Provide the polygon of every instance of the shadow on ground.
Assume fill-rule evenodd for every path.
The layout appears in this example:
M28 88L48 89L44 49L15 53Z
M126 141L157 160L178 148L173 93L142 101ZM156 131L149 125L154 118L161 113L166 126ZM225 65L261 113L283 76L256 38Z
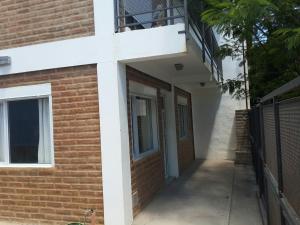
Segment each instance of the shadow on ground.
M223 161L198 161L180 178L176 180L159 193L155 199L135 218L134 225L227 225L262 225L256 196L256 186L253 172L251 167L243 167L237 166L231 161L221 160Z

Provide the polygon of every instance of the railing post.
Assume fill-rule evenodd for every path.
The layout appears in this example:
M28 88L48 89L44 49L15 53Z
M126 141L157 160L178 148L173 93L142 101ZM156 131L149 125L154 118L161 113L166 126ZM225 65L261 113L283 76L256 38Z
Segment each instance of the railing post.
M209 29L210 41L210 46L211 46L210 50L210 54L211 58L210 57L211 63L211 68L213 76L214 74L214 48L213 37L213 33L212 29Z
M204 64L206 61L206 57L205 42L205 26L203 22L201 20L201 28L200 33L201 31L202 45L202 58ZM203 2L202 0L200 4L201 8L201 12L205 11L204 10L204 7Z
M279 190L278 197L279 202L281 198L282 198L283 188L283 183L282 164L282 157L281 140L280 123L279 106L279 102L277 97L274 97L273 100L274 117L275 123L275 127L276 147L277 164L278 182L278 192ZM282 206L280 206L280 210L281 224L284 225L285 223L284 219Z
M119 17L118 18L119 14L119 6L118 1L120 0L114 0L114 11L115 15L114 13L115 25L115 32L117 33L118 31Z
M188 38L189 32L189 22L188 7L188 0L184 0L184 9L185 13L184 11L185 17L184 16L185 22L185 29L187 40L189 37Z
M168 7L173 7L174 5L174 1L173 0L169 0L168 3L169 4ZM173 8L169 10L170 16L171 17L175 16L174 15L174 9ZM171 25L174 25L174 21L175 23L174 19L171 19L170 22Z
M202 23L202 55L203 63L207 62L206 61L206 53L205 40L204 36L205 34L205 30L204 23Z

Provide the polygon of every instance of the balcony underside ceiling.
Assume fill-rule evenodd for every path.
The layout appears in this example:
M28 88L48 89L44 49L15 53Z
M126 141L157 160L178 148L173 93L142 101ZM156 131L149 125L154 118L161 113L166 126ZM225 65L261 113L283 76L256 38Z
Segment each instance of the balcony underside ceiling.
M178 56L169 58L165 58L143 61L134 62L128 63L128 65L157 78L174 84L175 85L185 87L189 89L193 89L199 87L205 83L206 86L216 85L216 82L207 66L203 63L201 55L201 51L193 45L188 45L188 52L183 55ZM175 64L183 64L183 69L179 71L175 69Z

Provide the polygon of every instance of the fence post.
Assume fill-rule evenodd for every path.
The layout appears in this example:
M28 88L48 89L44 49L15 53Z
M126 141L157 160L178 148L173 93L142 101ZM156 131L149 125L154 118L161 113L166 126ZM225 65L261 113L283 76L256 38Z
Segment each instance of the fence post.
M256 171L256 175L257 183L259 186L259 195L261 198L261 181L260 179L261 173L259 165L260 165L259 157L260 139L260 131L259 124L260 126L259 117L259 108L257 107L253 107L250 112L249 115L252 115L248 118L250 118L251 125L250 130L252 142L252 151L253 159Z
M279 106L278 98L274 97L273 100L274 111L275 125L276 144L277 161L278 175L278 184L279 192L282 193L283 189L283 184L282 165L282 161L281 144L280 125Z
M274 113L275 125L276 146L277 165L278 181L278 196L279 202L282 197L283 189L283 183L282 164L282 157L281 142L280 123L279 106L279 102L277 97L274 97L273 100ZM280 210L281 224L284 225L285 223L284 219L282 206L280 206Z
M265 145L264 126L264 118L263 107L263 103L260 103L259 107L260 115L260 121L261 141L260 145L261 151L261 157L264 164L265 166L266 162L266 158Z

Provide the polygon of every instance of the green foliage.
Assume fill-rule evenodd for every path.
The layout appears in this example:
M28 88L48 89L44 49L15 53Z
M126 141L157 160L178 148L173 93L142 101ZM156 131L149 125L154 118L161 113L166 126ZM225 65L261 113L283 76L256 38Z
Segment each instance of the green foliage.
M228 44L221 46L219 55L223 57L230 56L234 58L241 58L242 54L242 44L247 42L246 56L249 67L248 76L250 84L250 94L252 98L252 102L255 103L255 99L262 97L268 93L294 78L300 75L300 0L205 0L206 4L206 9L201 15L204 22L214 27L229 40ZM226 81L227 90L232 94L239 93L243 93L243 85L236 85L242 80L238 79ZM202 1L200 0L191 0L194 1Z
M266 0L238 0L234 1L228 0L206 0L207 4L207 9L202 15L202 19L211 26L216 27L218 31L226 36L236 39L240 41L251 39L253 35L253 31L254 25L261 23L261 18L264 18L268 16L270 11L277 10L276 6L272 4Z
M244 98L246 96L247 92L247 91L244 86L245 86L245 82L243 76L243 74L239 74L237 77L237 79L227 79L226 82L223 83L222 88L222 89L224 93L229 92L230 95L232 95L232 97L238 100L240 100Z
M297 49L300 45L300 28L294 28L296 29L288 28L284 28L278 30L273 33L274 36L277 36L278 39L280 39L285 42L286 46L287 46L288 50Z

